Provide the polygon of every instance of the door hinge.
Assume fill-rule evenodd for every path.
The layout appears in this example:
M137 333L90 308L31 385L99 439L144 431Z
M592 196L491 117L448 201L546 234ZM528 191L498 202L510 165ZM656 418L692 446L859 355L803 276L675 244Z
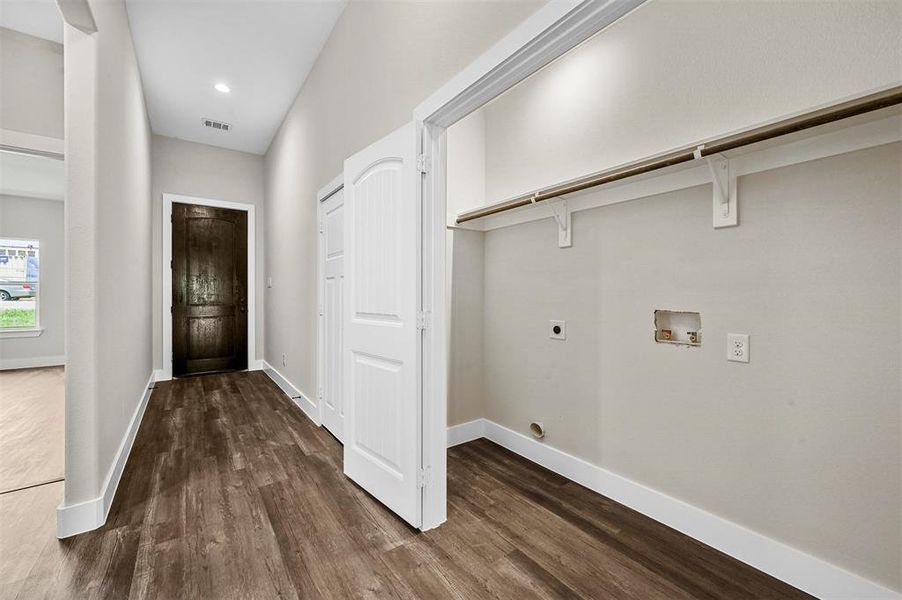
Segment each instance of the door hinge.
M172 260L170 260L170 269L173 269L174 267L174 261Z
M430 312L428 311L417 311L417 330L425 330L429 328Z
M417 474L417 488L426 488L428 481L428 471L424 469L418 469Z
M428 172L429 159L428 155L421 154L417 156L416 163L417 171L424 174Z

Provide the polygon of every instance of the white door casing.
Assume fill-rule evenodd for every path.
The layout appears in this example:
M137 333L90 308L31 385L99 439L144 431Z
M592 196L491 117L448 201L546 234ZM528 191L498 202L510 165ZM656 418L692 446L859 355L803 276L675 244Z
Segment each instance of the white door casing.
M340 189L327 198L321 205L321 262L320 266L322 298L322 321L323 359L321 393L322 412L321 416L322 424L340 441L344 441L344 405L342 395L342 363L344 304L344 192Z
M420 281L419 248L420 211L417 203L419 179L416 169L416 128L412 122L344 161L345 270L344 391L345 410L344 473L411 525L421 526L422 498L418 478L421 460L421 411L419 381L421 343L417 320Z

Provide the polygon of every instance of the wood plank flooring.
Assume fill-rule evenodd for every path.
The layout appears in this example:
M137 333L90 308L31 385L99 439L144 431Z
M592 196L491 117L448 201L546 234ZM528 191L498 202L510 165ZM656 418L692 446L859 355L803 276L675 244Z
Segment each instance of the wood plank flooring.
M0 581L0 596L11 598L245 598L491 598L521 600L528 598L801 598L807 595L484 440L449 449L449 522L427 534L412 530L341 474L341 446L323 429L316 428L262 372L247 372L185 379L156 385L107 523L102 529L60 542L48 539L28 572L16 571L16 582Z
M62 478L64 474L64 430L65 426L64 407L64 367L49 367L0 371L0 493Z

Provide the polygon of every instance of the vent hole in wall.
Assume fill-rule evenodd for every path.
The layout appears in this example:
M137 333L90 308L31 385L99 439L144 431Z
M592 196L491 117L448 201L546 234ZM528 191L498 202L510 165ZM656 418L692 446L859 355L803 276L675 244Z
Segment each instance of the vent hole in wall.
M545 435L544 425L540 422L531 422L530 425L530 431L535 439L542 439Z

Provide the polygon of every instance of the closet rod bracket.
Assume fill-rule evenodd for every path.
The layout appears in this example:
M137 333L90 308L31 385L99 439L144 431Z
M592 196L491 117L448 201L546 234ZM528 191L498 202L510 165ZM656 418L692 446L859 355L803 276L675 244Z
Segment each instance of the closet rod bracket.
M696 160L705 160L711 176L713 191L713 228L731 227L738 225L738 203L736 183L736 177L731 160L720 154L703 155L705 147L703 143L692 152Z
M558 227L558 243L560 248L572 247L571 228L572 221L570 209L565 199L561 198L555 201L550 200L546 201L551 210ZM537 204L539 193L536 192L531 199L531 204Z

